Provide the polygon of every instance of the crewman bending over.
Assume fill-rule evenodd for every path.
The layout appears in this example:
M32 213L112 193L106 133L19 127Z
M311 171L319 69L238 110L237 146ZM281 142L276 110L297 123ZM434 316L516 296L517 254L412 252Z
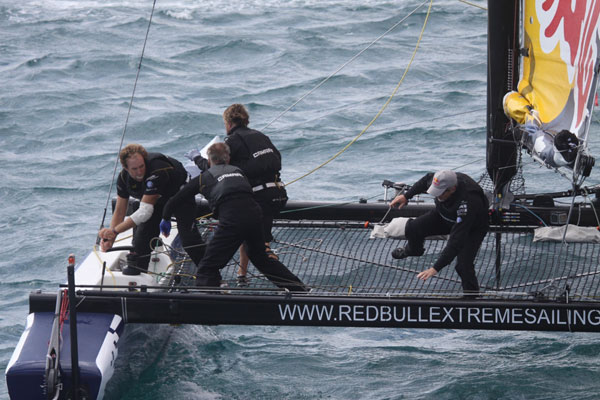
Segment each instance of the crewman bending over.
M479 286L474 267L474 260L485 236L489 229L488 211L489 203L481 187L467 175L448 170L444 170L434 173L429 173L419 180L404 194L399 195L390 203L390 207L404 207L413 196L418 194L427 193L435 197L436 209L406 223L405 233L408 243L406 247L394 249L391 256L396 259L402 259L411 256L422 256L425 250L424 245L425 238L429 236L450 234L447 243L441 254L433 266L418 274L418 278L424 281L435 275L443 268L451 263L453 259L457 258L456 270L462 281L462 285L465 295L476 295L479 291Z
M200 263L196 278L196 286L220 286L221 278L220 270L228 263L242 242L246 243L249 257L255 267L277 286L293 291L308 291L303 283L278 260L270 257L266 252L261 209L253 197L252 187L240 169L229 164L230 156L229 146L224 143L214 143L207 151L210 168L183 187L180 192L171 198L164 209L161 230L167 235L170 228L170 217L182 202L200 193L207 198L213 211L213 215L219 221L213 237L207 246L205 255Z
M164 155L160 153L148 153L142 145L136 144L129 144L122 149L119 155L123 169L117 179L117 199L116 204L109 228L104 228L99 231L99 237L103 239L101 243L101 248L104 252L112 247L118 234L134 227L133 243L134 251L137 256L137 268L125 268L122 273L130 275L136 275L143 271L147 271L150 259L151 245L151 240L159 235L159 227L165 203L176 193L187 180L187 172L181 163L173 158ZM182 243L194 263L198 264L204 253L204 248L201 236L195 226L195 200L191 198L181 203L175 214ZM140 207L129 217L125 218L128 206L128 200L130 196L140 200Z

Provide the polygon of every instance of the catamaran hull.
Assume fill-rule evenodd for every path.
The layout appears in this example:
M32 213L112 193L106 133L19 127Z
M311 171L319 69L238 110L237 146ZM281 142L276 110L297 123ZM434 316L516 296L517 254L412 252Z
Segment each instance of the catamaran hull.
M150 268L153 274L123 275L120 268L126 254L92 252L75 272L76 282L80 287L76 294L78 324L80 381L87 392L88 398L101 399L107 383L113 374L118 345L126 323L221 324L241 324L425 328L470 329L518 329L561 331L599 331L600 313L596 303L540 304L533 302L489 302L477 301L475 305L461 300L451 304L451 299L362 298L350 296L329 296L325 297L296 295L242 296L212 294L170 293L164 290L173 267L172 259L162 251L153 256ZM14 399L47 399L45 388L46 361L57 301L56 294L33 293L30 298L30 313L25 330L7 369L6 376L10 397ZM282 216L290 226L310 226L316 221L333 226L341 225L347 229L353 224L361 231L371 223L387 218L419 216L433 209L434 205L417 203L403 208L390 210L385 202L346 204L289 201ZM560 225L568 221L568 207L554 206L552 196L543 199L523 197L515 200L526 202L527 206L511 208L490 219L498 233L507 228L529 230L541 224ZM71 361L68 319L63 326L60 358L61 372L60 380L67 394L71 384ZM581 209L571 218L578 218L585 225L594 226L596 210L590 207ZM337 256L337 251L326 253L330 256ZM199 202L199 213L205 204Z
M78 345L80 381L89 399L102 399L106 385L114 373L114 363L117 356L119 338L123 335L124 323L120 315L97 313L77 313L77 328L80 339ZM54 312L35 312L28 315L26 328L21 337L10 361L6 373L6 378L10 399L48 399L45 378L46 358L54 317ZM61 366L60 370L62 386L61 399L70 392L72 378L69 326L69 320L66 320L62 329L61 354Z
M69 317L65 320L62 327L54 325L58 312L55 307L51 312L30 309L25 329L12 356L6 371L6 378L10 399L48 399L48 390L54 393L53 388L61 389L60 398L68 398L72 385L71 348ZM119 340L123 335L126 318L107 309L91 312L80 309L78 301L77 323L79 383L87 399L102 399L107 384L113 374L118 351ZM97 287L103 286L105 291L118 290L125 291L146 286L163 287L169 282L169 277L173 272L174 265L171 256L160 246L152 256L147 273L136 275L124 275L121 268L126 262L127 249L107 253L93 250L75 270L75 281L77 285ZM49 347L57 349L59 353L56 362L60 372L55 384L46 380ZM122 234L119 244L125 249L131 246L131 231ZM176 234L162 241L168 245L177 247L179 242ZM62 308L61 313L68 315L67 310ZM58 328L61 333L57 335Z

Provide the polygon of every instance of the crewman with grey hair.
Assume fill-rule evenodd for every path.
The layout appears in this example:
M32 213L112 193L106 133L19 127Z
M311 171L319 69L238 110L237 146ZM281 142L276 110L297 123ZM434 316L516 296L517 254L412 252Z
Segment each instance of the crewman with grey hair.
M272 258L266 253L261 208L254 199L252 187L240 168L230 165L230 149L226 143L214 143L207 151L209 168L182 188L166 205L163 212L163 220L160 225L163 234L168 234L171 216L180 204L200 193L207 199L213 212L213 216L219 220L212 239L208 243L205 255L200 262L196 278L196 286L220 286L222 277L219 271L226 266L242 243L246 243L249 258L255 267L277 286L293 291L308 291L304 284L277 259Z
M479 291L479 286L474 267L474 260L483 240L489 229L488 201L481 187L467 175L449 170L444 170L434 173L429 173L419 180L404 194L397 195L389 206L403 208L411 198L418 194L427 193L435 197L436 209L407 222L405 233L408 242L405 247L398 248L392 251L392 258L401 259L411 256L422 256L425 251L424 244L425 238L429 236L450 234L447 243L441 254L433 266L419 273L417 277L425 281L435 275L443 268L448 265L456 258L457 260L455 268L462 281L463 292L467 295L476 296Z

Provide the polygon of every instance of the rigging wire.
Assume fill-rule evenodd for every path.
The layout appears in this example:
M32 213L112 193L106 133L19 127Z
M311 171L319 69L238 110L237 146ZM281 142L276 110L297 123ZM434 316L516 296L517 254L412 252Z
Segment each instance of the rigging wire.
M331 162L344 152L362 136L379 117L391 102L404 80L414 60L425 30L431 11L433 0L431 0L428 9L423 26L410 60L400 80L390 96L382 107L372 120L367 125L363 130L342 149L329 159L317 167L303 175L287 183L286 186L290 185L311 174Z
M442 119L447 119L468 114L487 110L485 107L483 108L474 109L458 113L449 114L432 118L428 118L427 120L422 120L410 122L403 124L403 128L411 127L420 123L434 121ZM387 129L383 129L379 130L371 130L372 133L378 132L387 131Z
M406 16L395 24L349 60L328 76L324 79L312 89L301 97L286 109L278 115L272 120L264 126L262 130L265 130L282 116L292 109L305 98L315 91L344 68L356 59L372 46L412 15L428 2L424 1L423 3L418 6L411 12Z
M152 21L153 15L155 10L156 0L154 0L148 23L142 50L139 61L135 79L124 126L120 141L119 148L115 162L113 172L105 206L104 208L102 220L100 225L100 229L103 228L106 216L107 210L115 180L116 173L119 162L119 154L122 148L132 108L132 106L141 69L142 63ZM97 245L99 242L100 237L97 237Z
M574 167L574 172L573 176L574 180L572 184L573 184L573 194L567 217L562 238L561 245L558 256L554 259L560 260L563 250L567 248L568 246L566 237L570 222L572 213L574 209L575 205L575 200L578 195L577 192L578 185L575 181L576 177L575 172L580 153L579 151L578 153ZM568 293L569 282L565 280L565 289ZM593 204L591 204L593 210L598 222L598 217L596 213L595 208ZM583 177L580 183L583 183L584 177ZM587 200L587 194L583 197ZM554 272L554 269L552 269L552 276Z
M338 107L333 108L333 111L322 114L317 117L295 124L289 126L288 129L293 129L311 122L317 121L336 114L343 110L346 111L354 106L362 105L370 101L374 101L379 99L365 99L359 101L348 103ZM437 78L447 78L457 74L486 64L488 62L486 61L478 63L451 72L444 75L438 75ZM431 121L443 118L448 118L478 111L486 110L486 108L480 108L461 113L456 113L442 117L437 117L433 119L427 119L427 121ZM418 88L422 86L421 82L406 86L403 88L406 90L414 88ZM425 120L409 123L408 126L425 121Z
M463 3L480 9L488 11L487 10L487 8L465 0L458 0L458 1Z
M353 200L354 201L350 201L342 203L336 203L321 205L302 208L298 209L286 210L280 211L280 214L292 213L297 212L316 209L324 208L333 207L351 204L355 204L357 202ZM383 193L380 193L373 196L366 198L366 200L370 200L376 197L383 195Z
M480 158L475 160L461 165L456 167L452 168L452 170L457 170L464 167L484 160L483 158Z
M264 126L262 130L266 130L271 125L281 117L295 107L301 101L312 93L348 65L360 56L364 52L394 29L422 7L428 1L425 1L417 7L405 17L399 21L379 37L341 66L316 86L296 101L272 120ZM444 75L447 77L460 72L477 67L488 62L484 61ZM365 99L357 102L351 103L345 106L351 106L361 104L365 102ZM463 1L467 4L486 10L487 8ZM320 118L332 115L337 111L331 113L322 115ZM416 84L405 88L410 88L420 86ZM315 119L306 121L309 122L314 121Z
M485 108L476 109L459 113L450 114L429 119L410 122L402 125L404 129L424 122L429 122L441 119L446 119L458 116L464 115L485 110ZM320 145L334 142L338 140L337 138L331 138L331 139L318 142ZM304 146L302 143L297 146L286 147L285 150L289 150L299 148ZM371 133L383 132L387 132L389 129L381 129L377 130L371 130ZM474 163L474 161L451 169L458 169L467 165ZM481 161L484 159L479 159L475 161Z
M579 173L577 169L581 153L581 148L578 152L573 168L573 180L571 181L572 185L573 194L566 221L564 225L564 229L562 237L561 244L557 257L553 258L551 273L553 277L555 268L560 267L559 261L564 250L568 247L567 238L567 233L572 215L575 205L575 200L578 195L577 190L584 182L586 177L582 175L578 177ZM565 280L565 293L568 293L569 287L569 282ZM552 287L557 279L553 279L546 288ZM597 217L594 205L592 203L592 208L597 219ZM558 167L555 171L559 172ZM562 266L566 268L566 265ZM585 196L586 200L587 196Z

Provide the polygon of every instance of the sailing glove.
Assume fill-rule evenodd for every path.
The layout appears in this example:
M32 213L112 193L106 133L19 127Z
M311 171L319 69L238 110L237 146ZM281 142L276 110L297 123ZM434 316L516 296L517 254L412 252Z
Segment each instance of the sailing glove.
M200 151L196 148L185 153L184 156L193 162L194 162L197 157L201 156Z
M171 229L171 222L172 221L163 219L160 224L160 230L162 234L166 237L168 237L170 233Z

